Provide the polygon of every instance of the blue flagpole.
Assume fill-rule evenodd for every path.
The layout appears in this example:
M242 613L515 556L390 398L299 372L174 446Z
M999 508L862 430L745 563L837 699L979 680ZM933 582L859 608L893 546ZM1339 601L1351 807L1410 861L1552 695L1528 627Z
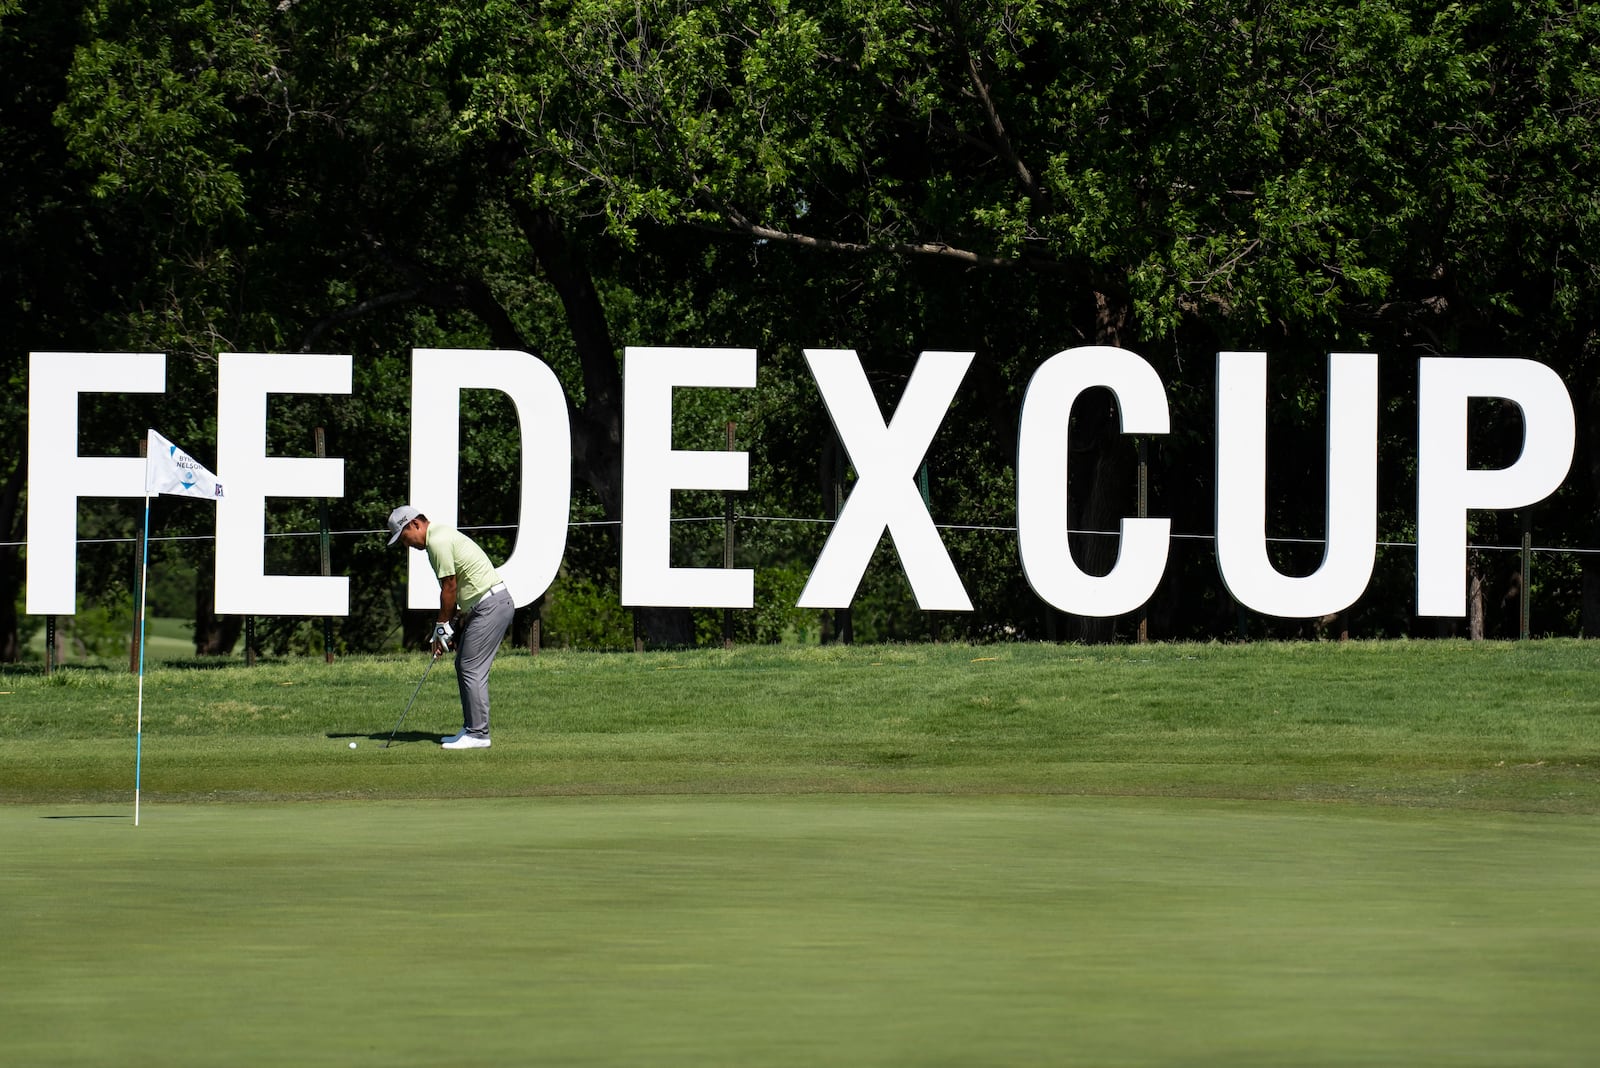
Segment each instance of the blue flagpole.
M150 511L150 498L147 485L145 501L143 535L141 541L140 635L136 745L135 818L135 827L140 824L140 795L142 764L142 703L146 638L146 608Z

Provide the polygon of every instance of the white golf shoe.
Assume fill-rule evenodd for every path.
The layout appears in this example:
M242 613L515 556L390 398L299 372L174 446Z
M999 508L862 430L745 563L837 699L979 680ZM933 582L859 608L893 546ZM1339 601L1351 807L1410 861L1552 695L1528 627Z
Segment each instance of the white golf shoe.
M452 737L444 739L441 743L441 748L454 750L488 748L492 745L489 737L472 735L463 730L463 731Z

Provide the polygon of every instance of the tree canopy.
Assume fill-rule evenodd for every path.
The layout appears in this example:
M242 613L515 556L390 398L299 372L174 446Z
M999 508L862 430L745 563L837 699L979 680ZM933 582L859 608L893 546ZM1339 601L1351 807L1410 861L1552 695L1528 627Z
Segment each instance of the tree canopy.
M857 348L884 405L893 404L921 350L971 348L979 359L928 465L929 499L954 556L975 597L973 614L934 620L916 612L887 554L872 569L854 618L857 637L1014 634L1099 640L1127 634L1130 622L1062 619L1028 590L1015 563L1013 465L1019 400L1034 367L1076 343L1120 344L1151 361L1169 389L1176 433L1151 445L1152 510L1196 536L1211 530L1211 375L1219 348L1271 352L1271 534L1315 539L1322 531L1324 359L1329 350L1381 353L1383 537L1404 543L1414 519L1415 356L1454 353L1532 356L1558 369L1582 412L1596 409L1600 130L1600 4L1396 0L1123 4L744 0L715 5L657 0L318 2L311 0L0 0L0 241L9 479L0 514L14 542L21 531L26 351L94 347L167 352L193 366L173 436L214 439L214 356L224 351L341 351L357 356L353 396L274 402L274 447L304 453L315 425L348 461L335 528L368 529L406 492L407 358L412 345L500 346L534 352L557 369L571 400L576 518L616 520L620 505L620 351L627 344L740 344L760 350L761 385L752 395L686 407L683 434L717 434L733 420L753 458L744 514L820 519L847 470L799 351L805 346ZM1135 457L1106 394L1074 409L1073 510L1086 530L1107 530L1132 509ZM473 400L463 522L514 524L516 452L505 406L488 396ZM1158 637L1235 634L1239 622L1206 548L1175 555L1148 616ZM768 602L792 597L821 540L814 529L769 522L741 524L742 553L762 566L763 607L743 622L764 640L811 623ZM400 561L363 541L338 546L356 598L341 641L375 648L399 625ZM1541 628L1592 633L1600 626L1600 574L1584 554L1541 564ZM1539 528L1566 546L1596 545L1600 463L1582 418L1578 463L1563 492L1539 509ZM615 545L576 527L566 571L544 610L578 632L560 597L594 608L615 588ZM1353 626L1377 634L1415 631L1406 551L1388 549ZM1478 437L1516 448L1516 412L1477 411ZM126 453L130 437L113 417L85 430L95 448ZM1511 582L1513 560L1477 558L1490 602ZM313 524L314 502L286 502L270 518L282 530ZM1090 569L1110 567L1116 539L1084 537L1079 550ZM1480 541L1504 545L1516 517L1478 516ZM682 617L647 622L658 641L694 640ZM15 605L22 568L10 551L0 601ZM1260 621L1256 633L1306 633L1305 622ZM685 529L685 559L712 552ZM1285 568L1316 563L1285 544ZM115 586L117 564L85 585Z

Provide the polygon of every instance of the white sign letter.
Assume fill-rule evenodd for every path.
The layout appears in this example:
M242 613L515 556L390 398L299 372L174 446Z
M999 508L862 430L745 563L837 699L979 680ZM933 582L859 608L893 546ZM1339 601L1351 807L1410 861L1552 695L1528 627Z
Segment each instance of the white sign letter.
M455 526L458 521L460 426L460 392L464 389L493 389L507 394L516 410L522 454L521 492L517 540L509 557L496 567L519 608L536 600L555 579L564 552L571 495L571 436L565 396L554 372L536 357L522 351L418 349L413 352L411 472L410 503L441 525ZM423 552L410 552L408 606L414 609L438 608L439 585Z
M1575 421L1570 397L1558 374L1542 364L1518 358L1421 358L1419 372L1418 543L1418 614L1432 616L1465 615L1466 517L1468 509L1512 509L1536 503L1559 488L1569 468L1575 445ZM1522 454L1510 467L1490 471L1467 468L1468 400L1473 397L1505 398L1521 407L1525 434Z
M348 615L348 577L269 576L264 573L265 501L267 497L338 497L343 495L343 459L266 457L267 400L270 393L351 393L352 357L345 355L278 354L224 354L219 356L218 437L218 472L228 491L217 503L215 611L222 614L305 616Z
M1135 610L1152 595L1166 567L1171 519L1123 519L1121 527L1121 547L1116 566L1104 577L1089 576L1073 562L1068 537L1068 445L1070 412L1077 397L1088 388L1106 387L1116 395L1124 434L1169 434L1170 416L1163 386L1155 370L1139 356L1116 347L1086 346L1060 352L1041 365L1030 380L1022 407L1017 462L1018 547L1026 579L1042 599L1060 610L1088 616L1114 616Z
M1336 613L1354 603L1366 589L1375 561L1377 524L1378 360L1375 354L1331 353L1327 410L1326 513L1327 537L1323 559L1316 572L1304 577L1287 577L1275 569L1267 553L1266 508L1267 355L1260 352L1224 352L1217 354L1216 549L1223 581L1237 602L1260 613L1303 619Z
M748 488L748 453L741 451L681 451L672 449L672 390L677 387L752 388L756 383L756 351L749 349L627 347L624 360L623 513L620 598L622 605L746 608L754 606L753 573L750 569L676 568L670 565L671 492L675 489L700 489L742 492Z
M40 615L75 615L75 592L78 500L82 497L144 497L145 461L139 457L82 457L78 455L79 397L81 393L164 393L164 354L32 352L29 367L29 421L26 613Z
M969 611L972 606L913 479L975 355L969 352L925 352L920 357L889 425L885 425L876 399L854 350L804 350L840 439L859 475L796 606L804 608L848 607L884 530L888 529L918 603L925 610Z

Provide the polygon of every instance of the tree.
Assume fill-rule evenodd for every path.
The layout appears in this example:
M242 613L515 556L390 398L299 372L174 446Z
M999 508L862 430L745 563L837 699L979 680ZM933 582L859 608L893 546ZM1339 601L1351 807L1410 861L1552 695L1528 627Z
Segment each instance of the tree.
M35 5L26 11L19 0L0 1L0 193L7 206L0 216L0 335L39 348L93 348L97 338L95 313L82 310L102 306L107 268L83 184L71 171L68 155L50 120L72 52L79 4ZM0 597L0 661L16 661L21 655L17 604L22 586L23 560L14 545L23 539L28 456L26 353L10 346L0 351L0 369L7 386L0 401L0 540Z
M218 348L355 351L359 402L331 410L285 409L298 434L325 418L338 434L377 424L376 446L352 464L344 517L366 523L405 493L400 346L410 343L490 344L535 351L555 366L570 395L575 477L597 515L620 516L620 344L713 338L757 345L779 408L757 399L738 411L795 445L761 448L753 496L796 515L820 513L819 459L833 447L797 350L817 343L858 348L883 402L891 406L921 349L971 347L981 358L957 409L970 434L940 438L930 464L937 503L955 521L1003 526L1020 394L1037 363L1073 343L1121 344L1147 356L1167 382L1179 432L1154 448L1158 507L1184 531L1210 530L1209 413L1214 352L1257 347L1273 352L1274 533L1319 536L1321 361L1329 349L1377 349L1395 407L1385 415L1385 517L1403 523L1412 442L1403 355L1471 349L1521 352L1551 361L1594 404L1595 199L1581 178L1596 168L1595 14L1546 0L1531 7L1313 0L1287 6L956 2L583 0L533 6L501 0L412 4L102 0L82 8L82 43L64 80L19 72L17 85L60 87L58 169L78 167L87 224L127 267L93 297L105 338L189 355L199 370ZM1071 473L1075 523L1101 531L1130 510L1132 456L1107 395L1079 401ZM1109 639L1117 621L1060 620L1027 591L992 538L951 538L984 596L961 630ZM1172 635L1227 633L1235 619L1207 553L1176 554L1151 615ZM1364 600L1374 627L1400 626L1407 590L1382 588ZM1551 508L1590 523L1600 477ZM355 553L372 586L393 587L399 562ZM1116 541L1091 537L1079 547L1090 570L1111 565ZM479 494L486 513L512 509L509 486ZM207 431L202 389L190 407L196 434ZM684 640L680 614L657 635Z

